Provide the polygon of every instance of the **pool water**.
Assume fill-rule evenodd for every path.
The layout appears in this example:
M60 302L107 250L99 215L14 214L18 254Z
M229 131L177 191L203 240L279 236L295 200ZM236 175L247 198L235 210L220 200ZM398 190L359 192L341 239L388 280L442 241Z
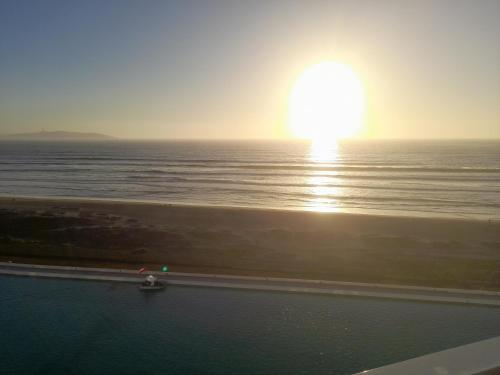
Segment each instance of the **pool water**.
M0 277L0 374L314 374L349 374L464 344L500 335L500 308L491 307L362 298L192 287L168 287L164 292L144 294L134 284L14 277Z

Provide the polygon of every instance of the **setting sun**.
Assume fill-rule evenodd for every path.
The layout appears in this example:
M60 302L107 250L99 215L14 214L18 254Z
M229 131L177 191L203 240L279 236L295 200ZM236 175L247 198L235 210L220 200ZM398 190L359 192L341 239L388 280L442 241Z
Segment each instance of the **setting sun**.
M362 83L350 67L336 62L322 62L307 69L297 80L292 90L289 106L289 124L294 136L328 143L332 143L339 139L353 136L361 129L364 105L364 96Z

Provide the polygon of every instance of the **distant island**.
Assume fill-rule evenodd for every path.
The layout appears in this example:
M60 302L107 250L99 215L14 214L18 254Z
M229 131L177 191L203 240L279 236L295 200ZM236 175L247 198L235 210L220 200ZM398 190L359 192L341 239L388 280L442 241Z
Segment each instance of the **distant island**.
M58 141L56 140L67 141L85 141L108 140L113 140L118 138L98 133L68 132L70 131L42 131L40 132L26 133L22 133L6 135L0 136L0 139L19 140L51 140Z

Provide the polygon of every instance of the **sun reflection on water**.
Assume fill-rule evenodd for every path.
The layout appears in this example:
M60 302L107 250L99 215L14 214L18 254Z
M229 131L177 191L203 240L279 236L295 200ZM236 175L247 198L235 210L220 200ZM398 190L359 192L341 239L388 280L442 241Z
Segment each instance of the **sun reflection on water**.
M316 163L333 163L338 161L339 155L339 144L335 141L333 142L329 141L315 140L311 142L309 154L309 161Z
M324 172L320 171L314 171L312 176L308 177L309 193L315 197L310 198L306 204L307 209L316 212L340 212L342 211L337 197L342 194L342 188L337 186L329 186L328 184L331 180L331 176L325 176ZM318 141L313 141L310 146L309 159L313 164L333 164L339 161L339 147L337 143Z

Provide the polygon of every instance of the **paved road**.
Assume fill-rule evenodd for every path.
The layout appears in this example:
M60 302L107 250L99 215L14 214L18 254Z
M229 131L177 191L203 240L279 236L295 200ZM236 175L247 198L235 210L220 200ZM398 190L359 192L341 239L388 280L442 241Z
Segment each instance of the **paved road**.
M184 285L278 291L357 296L415 300L479 304L500 306L500 292L472 291L453 289L442 289L419 287L341 282L314 280L307 280L217 275L175 273L147 272L157 275L162 280L173 285ZM26 276L67 278L135 282L143 281L144 276L133 270L106 269L75 267L45 266L0 262L0 274L22 275Z

